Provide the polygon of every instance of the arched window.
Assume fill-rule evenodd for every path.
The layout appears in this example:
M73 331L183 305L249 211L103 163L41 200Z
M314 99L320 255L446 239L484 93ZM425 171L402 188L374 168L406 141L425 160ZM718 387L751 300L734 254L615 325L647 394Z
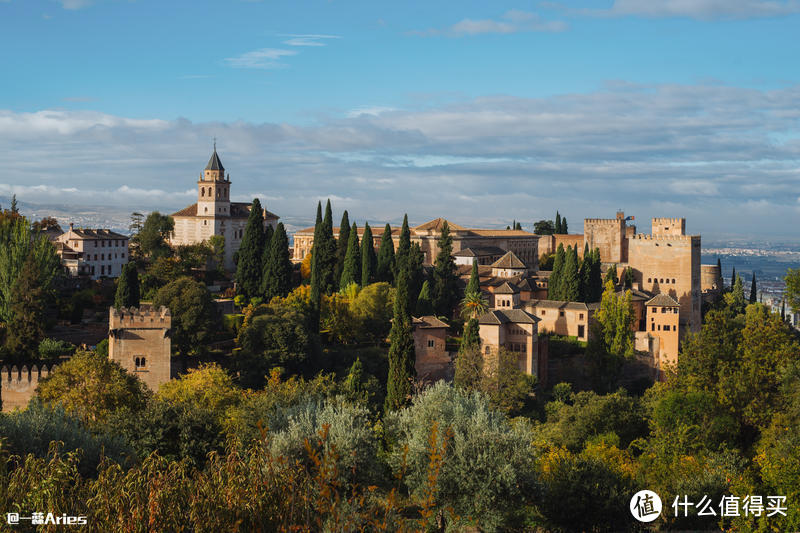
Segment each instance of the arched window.
M201 187L201 197L204 197L205 195L205 188L203 187Z

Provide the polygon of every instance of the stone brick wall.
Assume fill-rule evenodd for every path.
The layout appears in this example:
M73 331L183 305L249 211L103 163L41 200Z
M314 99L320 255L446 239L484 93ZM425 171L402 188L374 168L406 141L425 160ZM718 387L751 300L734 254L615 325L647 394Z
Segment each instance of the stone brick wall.
M4 365L0 371L0 399L2 402L2 412L9 412L17 408L24 409L27 405L29 401L34 395L40 381L48 376L53 369L55 365L51 365L49 369L45 364L39 369L35 364L29 368L23 365L20 369L15 365L10 368Z
M624 218L624 213L621 218L611 219L584 219L584 242L589 244L590 249L598 248L600 252L601 261L607 263L619 263L627 261L625 250L626 232L626 226Z
M118 310L112 307L109 311L109 359L117 362L125 369L142 380L152 391L157 391L160 385L171 379L171 343L170 339L171 317L168 309L164 307L157 309L146 307L123 309Z

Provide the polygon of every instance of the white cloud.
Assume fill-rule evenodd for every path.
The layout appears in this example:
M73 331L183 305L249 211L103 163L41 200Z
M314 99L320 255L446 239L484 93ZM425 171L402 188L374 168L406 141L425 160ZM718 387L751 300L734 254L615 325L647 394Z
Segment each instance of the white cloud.
M609 85L601 91L541 98L495 97L436 103L418 102L415 108L322 115L311 125L235 122L195 123L188 120L133 119L87 111L0 112L0 167L8 177L0 187L0 197L15 192L22 201L66 205L109 205L122 211L177 210L192 202L195 181L209 157L213 136L233 182L232 195L243 201L269 191L269 210L306 224L312 218L318 197L336 196L335 209L349 208L352 217L380 222L401 220L405 211L417 223L441 215L469 223L476 216L475 199L480 199L482 223L538 220L558 208L573 222L588 216L612 216L618 206L644 220L651 216L690 216L692 228L724 227L726 231L771 231L757 218L767 211L786 228L800 226L800 199L797 195L800 123L800 85L768 91L713 85Z
M330 39L338 39L341 37L336 35L312 34L287 34L283 36L290 37L282 43L291 46L306 46L317 47L328 46L324 41Z
M69 10L76 10L84 8L89 6L92 4L92 0L58 0L62 5L63 8Z
M228 65L235 68L266 69L280 68L286 66L278 61L283 57L296 55L297 51L271 48L263 48L248 52L236 57L224 58Z
M594 16L636 16L652 18L682 17L700 20L735 19L744 19L783 16L800 12L800 3L796 0L614 0L613 5L607 9L571 9L560 3L546 2L544 7L563 9L572 14Z
M560 32L567 29L567 24L562 21L547 21L537 14L518 10L509 10L499 20L491 19L483 19L477 20L466 18L445 29L432 28L424 31L412 31L411 34L426 36L443 35L456 37L463 36L472 36L484 34L509 34L523 32Z

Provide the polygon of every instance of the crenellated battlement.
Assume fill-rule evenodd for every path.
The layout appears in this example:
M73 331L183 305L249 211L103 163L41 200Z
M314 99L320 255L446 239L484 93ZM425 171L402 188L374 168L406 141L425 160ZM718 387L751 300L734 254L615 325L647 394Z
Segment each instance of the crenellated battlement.
M699 242L701 236L695 235L682 235L660 234L653 235L647 234L636 234L630 237L630 241L644 241L673 242L691 242L696 240Z
M7 412L17 408L24 408L35 393L40 381L48 377L53 371L57 365L52 363L49 368L45 365L38 366L34 364L29 368L26 364L19 367L15 364L9 369L7 365L0 368L0 394L2 397L2 407L3 411Z
M169 309L163 306L158 309L147 305L137 308L133 307L129 308L122 308L118 309L113 307L109 308L109 329L113 330L121 328L165 328L169 329L171 326L171 315Z
M586 218L584 220L584 224L608 225L611 226L618 226L622 224L623 220L619 219L604 219Z
M673 225L685 223L685 218L679 217L680 218L658 217L652 217L652 224L658 224Z

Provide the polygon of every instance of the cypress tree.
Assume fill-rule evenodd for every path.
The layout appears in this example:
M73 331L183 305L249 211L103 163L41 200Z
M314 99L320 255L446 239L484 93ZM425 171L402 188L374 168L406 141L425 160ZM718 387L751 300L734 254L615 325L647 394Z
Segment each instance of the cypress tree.
M603 291L603 285L600 254L598 248L596 248L590 252L591 260L591 267L589 275L589 291L588 289L589 302L598 302L601 300Z
M433 315L433 309L431 299L429 280L425 280L422 285L418 298L417 297L416 312L417 316Z
M731 300L734 311L738 314L744 313L745 303L743 288L743 283L741 277L737 275L734 283L732 289L732 298Z
M398 246L395 257L395 282L399 273L403 270L407 268L407 261L409 256L411 244L410 243L410 232L408 224L408 219L407 214L404 217L401 229Z
M341 221L339 227L339 233L337 243L337 259L336 268L334 274L334 278L338 283L341 278L344 267L345 258L349 244L350 226L349 215L347 210L345 210L342 215Z
M137 268L134 263L128 263L123 266L121 274L118 280L118 284L115 298L114 307L119 308L138 307L140 303L140 288Z
M335 279L337 245L333 235L332 216L332 212L330 200L326 202L325 215L323 221L323 245L320 249L320 263L322 277L321 278L321 288L325 294L330 294L335 291L339 281Z
M390 335L390 346L388 356L389 367L385 405L387 411L402 408L410 399L412 388L412 380L415 375L415 352L412 326L407 305L409 299L408 294L408 271L404 268L398 271L396 278L396 293L393 306L393 317Z
M555 234L560 234L562 233L561 228L561 217L559 212L557 211L555 222Z
M562 287L560 299L571 302L578 301L580 296L580 279L578 275L577 254L575 247L568 246L565 252L565 259L563 273L559 280Z
M377 258L375 253L373 236L371 228L366 221L363 236L361 243L361 286L365 287L376 280Z
M409 255L407 263L408 283L408 309L415 309L417 304L417 297L420 292L425 279L423 264L424 262L424 255L418 243L412 243L410 247Z
M757 292L756 277L755 272L753 272L752 277L750 292L749 301L752 304L757 302Z
M321 212L321 203L318 202L314 235L314 240L312 245L311 256L310 294L312 311L310 319L312 331L316 334L319 330L319 324L321 304L322 286L322 269L319 265L319 260L320 254L319 249L322 244L323 223Z
M562 227L562 233L564 234L568 234L568 225L566 217L562 217L561 225Z
M588 254L584 253L583 259L579 261L578 277L579 289L579 301L584 302L588 302L589 280L590 259Z
M268 259L264 267L262 293L266 302L270 302L273 297L284 297L292 290L292 266L289 255L289 248L288 237L283 223L279 223L270 241Z
M730 286L731 290L732 290L735 284L737 276L736 274L735 265L732 269L732 273Z
M376 277L377 281L394 283L394 272L395 254L390 225L386 223L382 236L377 258Z
M514 229L518 230L522 230L522 227L520 222L517 222Z
M628 266L625 270L624 275L624 287L627 289L632 289L635 279L634 273L632 267Z
M361 253L360 249L356 223L354 222L349 234L348 246L341 278L338 286L343 290L347 288L352 283L359 283L361 279Z
M562 243L558 245L553 265L553 269L548 284L548 299L553 300L561 300L562 292L562 286L561 281L565 260L565 251Z
M432 299L434 310L438 315L451 316L457 296L457 280L455 263L452 254L452 239L446 219L442 225L440 237L437 244L439 250L435 261L433 273L433 289Z
M252 202L247 222L238 253L238 260L236 272L236 277L239 293L248 298L254 297L258 295L261 287L263 268L264 242L265 241L263 211L260 202L257 198Z
M274 234L274 231L271 225L267 225L264 232L264 247L262 257L262 276L260 289L263 297L265 282L263 278L263 273L267 267L267 265L270 259L271 240Z
M617 269L616 268L616 264L613 264L607 271L603 281L604 286L609 280L616 286L618 279Z
M480 287L478 265L477 260L473 260L472 268L470 278L465 290L465 294L480 293Z
M480 348L479 325L479 319L474 317L469 319L465 325L461 343L459 349L459 353L463 353L471 348Z
M718 272L717 277L717 286L719 291L723 291L724 289L724 280L722 274L721 261L719 257L718 256L717 263Z

